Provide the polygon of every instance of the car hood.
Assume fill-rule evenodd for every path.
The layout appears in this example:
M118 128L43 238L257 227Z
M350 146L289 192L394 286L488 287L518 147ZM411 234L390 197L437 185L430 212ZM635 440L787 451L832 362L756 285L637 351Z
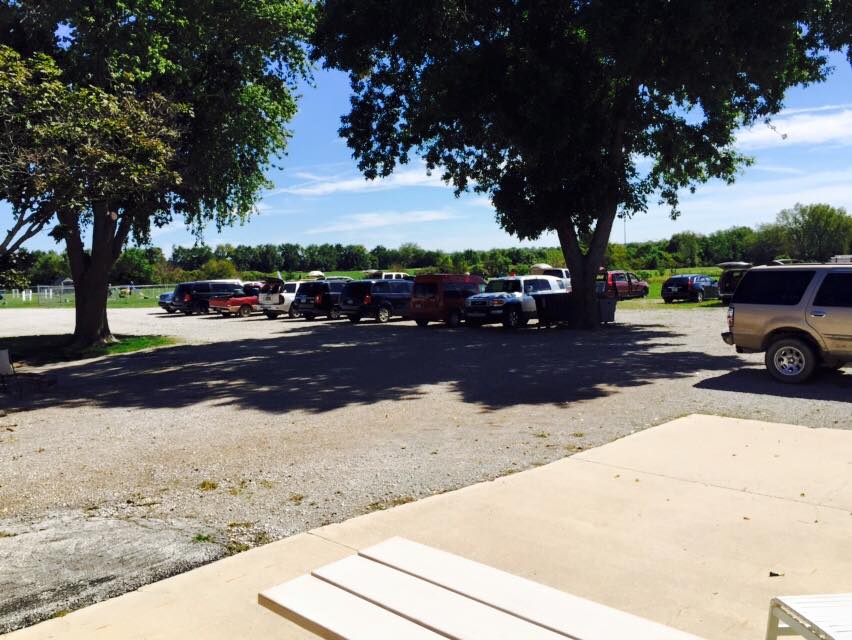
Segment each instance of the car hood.
M467 301L480 300L505 299L519 298L523 294L519 293L493 292L495 293L483 293L474 295L469 297Z

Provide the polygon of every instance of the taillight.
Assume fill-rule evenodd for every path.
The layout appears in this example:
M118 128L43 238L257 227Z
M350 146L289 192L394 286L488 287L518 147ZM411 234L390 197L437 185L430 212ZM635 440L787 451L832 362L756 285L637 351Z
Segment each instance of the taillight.
M364 296L363 303L364 305L368 305L371 304L372 299L370 294L368 294Z
M734 317L735 311L733 307L729 307L727 313L727 321L729 330L733 331L734 321Z
M322 294L317 294L315 298L315 304L317 305L321 305L322 301Z
M191 301L192 298L190 294L184 294L183 300L184 302L188 302Z

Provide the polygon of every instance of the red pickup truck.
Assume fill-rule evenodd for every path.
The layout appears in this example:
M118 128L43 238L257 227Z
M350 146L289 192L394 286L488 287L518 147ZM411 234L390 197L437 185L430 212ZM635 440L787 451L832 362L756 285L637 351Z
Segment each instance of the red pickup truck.
M261 310L258 301L258 294L262 285L261 283L248 283L234 290L231 296L227 297L219 297L211 299L209 303L209 310L213 313L218 313L225 317L232 315L236 315L240 317L247 317L253 312Z

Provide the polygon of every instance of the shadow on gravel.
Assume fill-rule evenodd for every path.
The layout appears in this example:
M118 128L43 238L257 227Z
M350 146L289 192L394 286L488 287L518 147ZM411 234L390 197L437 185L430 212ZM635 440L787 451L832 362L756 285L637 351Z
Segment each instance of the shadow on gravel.
M794 385L777 382L764 369L746 368L732 371L720 376L705 379L695 384L695 388L717 390L731 392L776 396L780 397L852 403L852 375L838 371L828 371L818 372L810 382Z
M486 410L515 405L564 404L608 396L623 388L641 386L656 380L688 377L701 370L728 371L742 365L737 356L715 356L685 349L676 333L663 326L614 325L595 332L529 329L512 332L497 327L449 330L438 326L422 329L409 324L306 323L285 320L288 328L278 337L242 340L205 345L185 345L64 367L55 371L60 383L42 396L28 398L21 408L89 403L106 407L145 408L179 408L205 401L278 413L298 409L317 412L387 400L406 401L423 396L423 385L447 384L466 402L480 405Z

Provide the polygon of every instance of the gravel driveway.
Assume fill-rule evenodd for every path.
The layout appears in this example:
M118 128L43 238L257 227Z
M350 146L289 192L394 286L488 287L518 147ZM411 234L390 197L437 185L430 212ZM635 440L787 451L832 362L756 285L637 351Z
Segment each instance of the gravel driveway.
M792 387L773 382L763 370L761 355L739 356L718 337L725 323L723 309L619 311L617 324L592 333L556 329L509 332L497 327L448 330L434 325L424 330L408 322L350 324L339 322L169 316L155 309L111 311L111 326L116 333L173 335L185 342L177 347L53 367L60 383L14 401L0 421L0 633L118 593L224 555L317 526L535 466L685 414L698 412L824 427L852 428L852 371L824 374L807 386ZM61 333L72 329L73 310L0 310L0 336Z

